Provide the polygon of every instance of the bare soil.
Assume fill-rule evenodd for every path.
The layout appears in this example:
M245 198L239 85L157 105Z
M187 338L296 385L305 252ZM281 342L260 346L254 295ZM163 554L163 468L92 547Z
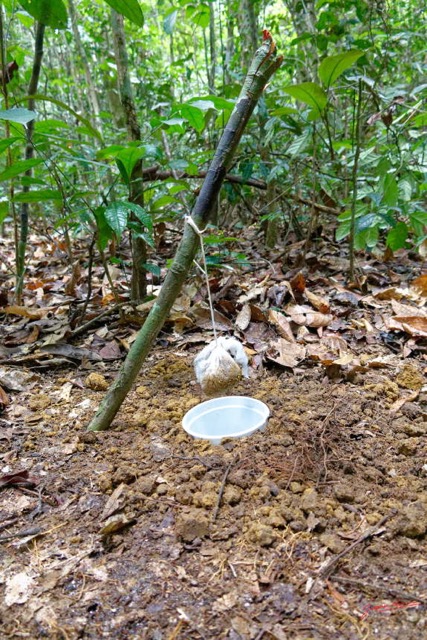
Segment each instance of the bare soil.
M404 361L396 354L385 368L366 370L347 379L329 379L323 367L313 366L294 371L272 368L255 371L232 392L259 398L270 406L271 416L266 432L216 445L189 437L180 426L184 412L204 399L194 377L190 352L158 346L151 354L110 432L88 433L86 427L118 365L86 365L77 370L37 373L27 370L25 390L14 394L1 422L2 472L28 471L27 482L2 487L0 504L1 638L197 640L201 638L302 640L317 639L419 639L427 636L427 492L426 436L427 394L421 390L414 401L395 404L410 388L421 389L424 371L421 358Z

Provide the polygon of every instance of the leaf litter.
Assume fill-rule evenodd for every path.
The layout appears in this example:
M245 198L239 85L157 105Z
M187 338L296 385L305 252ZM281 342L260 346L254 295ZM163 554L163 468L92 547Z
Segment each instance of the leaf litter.
M128 303L128 282L118 268L113 274L121 303L112 298L101 267L94 269L92 296L87 301L87 276L83 262L73 268L71 280L58 257L39 245L37 277L27 288L24 307L16 308L3 295L0 356L2 460L0 520L0 587L4 601L2 620L4 637L183 639L214 638L246 639L359 638L421 638L426 632L427 577L423 575L427 528L426 276L420 272L420 264L402 250L393 264L370 259L351 288L345 281L346 255L332 253L326 242L298 268L298 246L288 248L286 260L269 252L262 267L211 278L220 334L238 337L250 359L250 378L237 383L233 393L252 396L267 403L272 414L266 432L213 447L208 442L191 439L180 427L184 413L206 398L194 379L193 358L213 338L204 285L196 276L185 287L110 432L95 434L85 429L148 312L150 302L135 308ZM243 242L248 256L255 241L248 228Z

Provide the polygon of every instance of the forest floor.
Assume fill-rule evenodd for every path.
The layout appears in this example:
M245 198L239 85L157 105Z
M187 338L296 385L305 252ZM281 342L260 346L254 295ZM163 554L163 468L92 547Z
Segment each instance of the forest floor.
M137 330L138 319L150 304L133 311L115 307L100 277L83 320L95 319L79 334L72 313L87 293L87 269L74 269L72 279L55 245L36 237L25 307L11 306L3 293L0 332L0 448L0 585L2 638L199 640L419 639L427 636L427 390L426 386L427 280L420 257L401 250L396 256L359 256L358 282L349 287L344 279L349 262L340 247L319 243L300 270L296 263L302 244L288 248L286 257L260 252L249 257L256 269L221 273L211 281L220 333L238 336L251 358L250 378L234 387L233 394L254 396L269 405L271 416L265 432L223 441L219 446L189 437L180 424L186 411L205 399L193 376L193 358L212 337L204 285L192 280L186 287L110 431L95 434L86 429ZM127 287L118 272L115 278L119 293ZM245 251L254 242L248 230Z

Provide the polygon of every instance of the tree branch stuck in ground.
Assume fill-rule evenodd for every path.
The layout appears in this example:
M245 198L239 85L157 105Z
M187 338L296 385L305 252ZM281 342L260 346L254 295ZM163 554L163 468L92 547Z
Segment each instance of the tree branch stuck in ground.
M157 300L153 306L143 326L139 332L115 380L107 392L88 428L91 431L107 430L132 386L150 349L162 327L176 298L180 292L200 245L199 236L189 224L185 224L182 240L179 245L172 265L166 277ZM236 104L223 133L192 212L192 218L197 228L203 229L209 221L219 192L247 123L264 89L272 76L282 63L283 57L277 55L276 46L269 32L263 31L263 43L255 54Z

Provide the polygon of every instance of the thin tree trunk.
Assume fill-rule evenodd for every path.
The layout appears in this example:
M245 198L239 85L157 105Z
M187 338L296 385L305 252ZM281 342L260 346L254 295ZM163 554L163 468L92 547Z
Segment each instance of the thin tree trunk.
M288 10L297 36L301 37L308 33L314 36L316 35L316 11L315 0L283 0L284 3ZM312 81L317 81L318 54L315 40L302 40L297 46L299 64L295 65L296 80L299 82Z
M183 236L170 269L166 277L158 297L130 350L113 384L112 384L88 428L92 431L105 430L109 428L124 399L131 388L152 345L163 325L192 265L199 247L199 236L189 224L185 224ZM213 207L240 140L248 121L263 90L271 77L281 64L283 57L276 57L276 47L268 32L264 32L264 42L255 55L235 107L227 124L192 212L192 219L199 229L203 229L209 221Z
M128 69L128 59L123 21L123 17L113 10L111 16L114 47L118 76L121 101L125 116L129 140L136 141L141 141L141 133L138 121ZM147 260L147 249L145 241L135 233L131 233L132 257L132 271L131 292L132 302L141 302L146 294L147 285L145 265ZM142 175L142 159L136 163L132 172L129 189L129 200L141 206L144 204L143 180ZM133 221L138 223L138 219L134 216Z
M214 95L216 91L215 90L215 82L217 59L216 37L215 22L215 3L211 3L210 6L209 38L210 60L210 70L208 76L209 92Z
M15 296L17 304L21 304L22 300L22 294L25 270L25 256L28 237L29 203L22 203L21 207L20 222L20 234L17 251L16 262L17 269L16 288ZM37 22L36 28L34 57L32 71L28 91L30 98L28 102L28 108L33 111L35 107L35 100L32 96L36 94L37 92L41 69L43 54L43 47L45 27L43 23ZM32 139L34 128L34 120L31 120L26 127L26 142L25 159L30 161L34 156L34 149ZM30 192L30 184L23 185L23 193ZM28 169L25 174L28 178L32 176L32 169Z
M86 80L89 101L91 105L93 113L95 117L96 125L99 131L102 132L102 123L100 117L100 108L96 90L92 77L86 53L82 44L78 27L78 18L75 7L74 0L68 0L69 9L72 29L77 52L82 64Z
M257 20L256 9L252 0L239 0L239 10L237 14L237 19L241 44L241 57L242 65L245 70L249 68L249 64L252 59L258 43Z

